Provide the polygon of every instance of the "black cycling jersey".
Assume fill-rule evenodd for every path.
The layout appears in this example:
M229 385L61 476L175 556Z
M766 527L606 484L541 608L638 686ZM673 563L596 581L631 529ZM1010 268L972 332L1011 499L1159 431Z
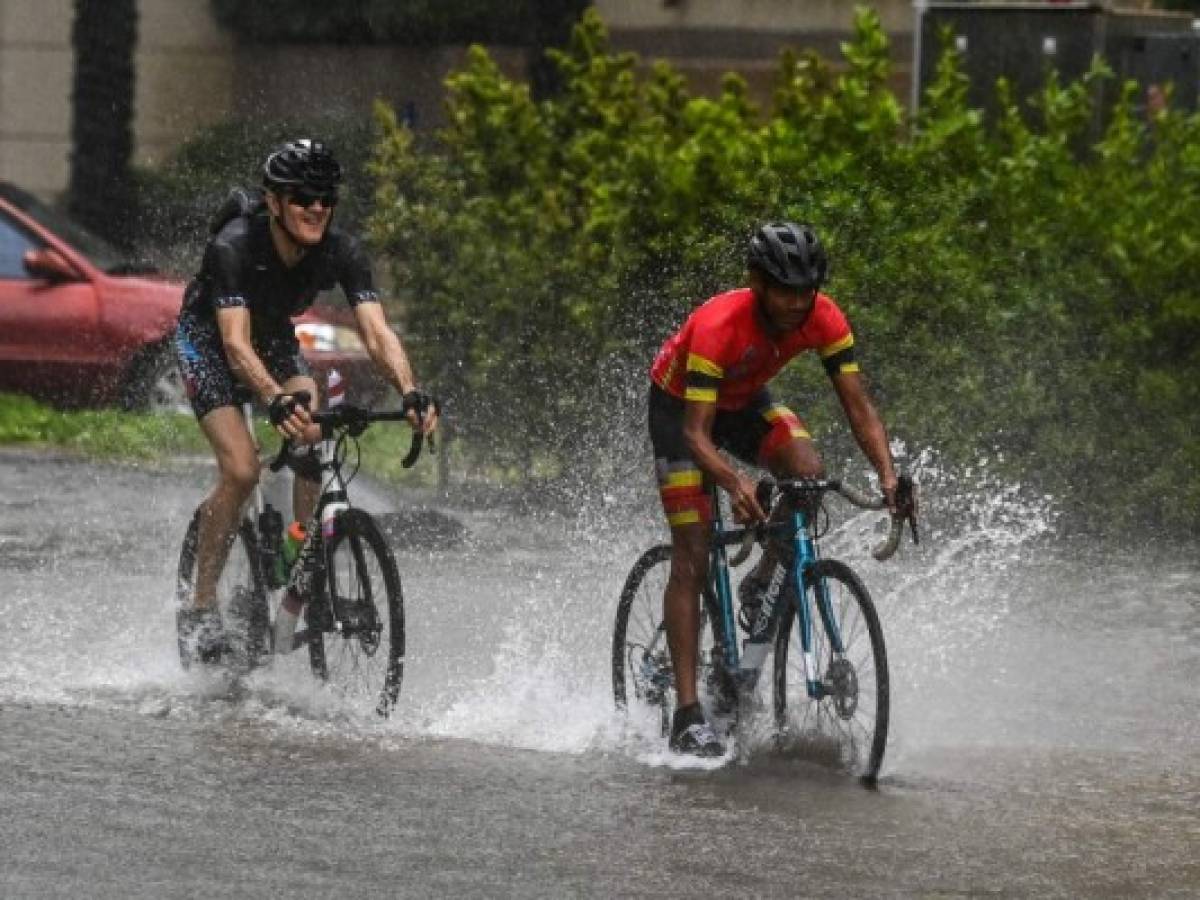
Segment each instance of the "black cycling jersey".
M181 316L198 325L214 322L217 308L242 307L249 309L255 342L292 333L291 318L309 309L319 292L340 284L350 305L378 300L369 261L359 241L331 225L321 243L311 249L296 266L289 268L282 263L272 243L266 211L231 218L209 242L199 272L186 289Z
M208 244L199 272L186 289L176 335L176 348L188 396L199 419L215 408L234 404L236 380L229 367L216 319L217 309L239 307L249 309L253 347L278 382L309 371L300 354L291 319L311 307L319 292L340 284L350 306L365 302L378 302L370 264L359 241L330 225L321 243L310 249L297 265L288 269L281 261L271 239L268 215L261 205L235 216L221 226Z

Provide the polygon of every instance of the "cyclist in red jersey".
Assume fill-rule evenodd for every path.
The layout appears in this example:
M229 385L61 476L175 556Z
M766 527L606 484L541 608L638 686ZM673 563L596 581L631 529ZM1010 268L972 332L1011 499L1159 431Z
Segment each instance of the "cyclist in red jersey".
M878 474L881 488L894 513L898 479L890 452L886 430L870 398L855 358L853 332L837 303L819 290L827 274L827 256L812 227L787 222L760 227L749 243L749 286L710 298L665 342L652 365L649 422L661 499L672 533L671 569L664 597L664 614L678 700L669 742L674 751L704 756L721 756L726 750L707 721L697 698L696 675L699 635L699 597L707 577L713 485L728 491L734 516L741 524L764 520L764 512L755 496L755 482L730 464L718 450L724 450L747 463L767 468L778 477L816 477L822 474L822 462L802 421L789 409L773 399L766 385L790 359L807 350L818 352L857 441ZM744 610L753 610L773 561L765 558L745 580L738 594Z

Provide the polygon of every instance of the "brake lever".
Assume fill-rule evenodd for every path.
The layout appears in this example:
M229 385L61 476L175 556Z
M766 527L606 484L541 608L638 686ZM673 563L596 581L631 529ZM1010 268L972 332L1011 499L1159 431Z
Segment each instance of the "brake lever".
M403 468L411 468L415 463L420 455L423 443L424 433L417 429L413 429L410 447L405 457L400 461Z
M918 496L918 486L911 476L904 475L899 478L899 488L903 495L904 503L904 517L908 522L914 545L920 545L917 515L919 507Z
M416 462L419 457L427 437L420 427L414 427L409 450L401 462L402 468L411 468ZM403 405L406 409L417 409L422 424L427 410L431 408L440 415L441 409L439 399L430 395L426 404L409 403L408 398L414 392L410 392L410 395L406 395ZM430 453L435 452L435 444L432 432L428 437L428 448Z

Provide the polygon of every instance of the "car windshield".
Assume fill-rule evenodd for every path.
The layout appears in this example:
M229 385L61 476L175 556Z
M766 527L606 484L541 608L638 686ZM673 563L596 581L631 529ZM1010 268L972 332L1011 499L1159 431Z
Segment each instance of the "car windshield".
M8 183L0 183L0 196L19 208L47 229L68 243L85 256L97 267L110 274L130 274L147 271L149 267L134 264L118 249L99 236L89 231L60 212L46 205L30 194Z

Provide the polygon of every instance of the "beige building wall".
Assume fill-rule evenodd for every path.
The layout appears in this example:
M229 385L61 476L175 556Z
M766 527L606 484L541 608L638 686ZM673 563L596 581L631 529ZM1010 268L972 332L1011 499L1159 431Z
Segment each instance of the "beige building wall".
M70 44L73 0L0 0L0 178L45 196L53 196L67 185L70 151L70 97L72 88L73 56Z
M216 24L209 0L139 0L138 40L135 60L134 163L154 166L199 129L233 115L281 115L293 109L298 70L310 92L313 113L367 114L375 97L416 105L419 125L435 125L441 120L442 79L463 60L463 47L409 49L389 47L261 47L239 44ZM688 76L697 92L715 89L723 72L734 69L746 75L755 91L765 92L782 46L810 47L833 59L852 22L854 4L846 0L596 0L595 7L609 25L615 48L635 50L647 60L666 58ZM0 0L0 176L53 201L67 188L70 163L71 98L74 64L71 37L74 0ZM874 4L893 38L900 77L905 78L912 14L911 0L890 0ZM521 52L501 49L494 54L506 71L518 76L524 70Z
M74 0L0 0L0 177L52 201L65 191L69 179L74 58L71 40ZM201 126L226 118L233 104L233 41L214 22L208 0L140 0L135 72L134 148L136 164L153 164Z
M138 0L139 27L135 66L136 75L134 132L135 164L152 165L160 161L196 130L228 117L234 102L234 41L230 34L219 28L212 14L209 0Z

